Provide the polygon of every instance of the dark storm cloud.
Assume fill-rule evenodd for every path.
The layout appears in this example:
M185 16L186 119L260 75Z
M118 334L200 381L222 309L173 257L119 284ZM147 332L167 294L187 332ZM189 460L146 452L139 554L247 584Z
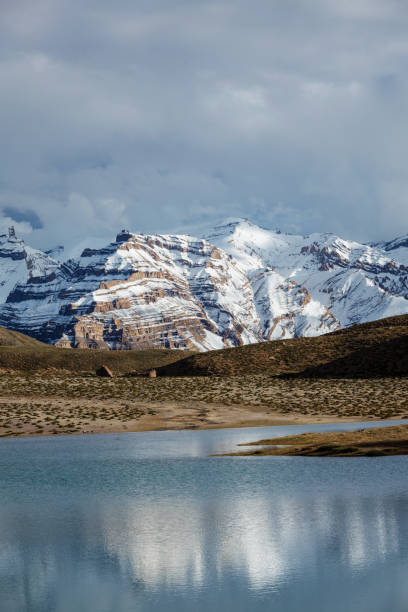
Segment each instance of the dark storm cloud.
M40 229L44 227L43 223L35 211L31 210L27 210L23 211L19 210L12 206L5 206L2 210L3 216L10 218L17 223L26 222L30 225L32 229Z
M408 182L406 170L408 127L406 120L408 47L406 3L395 0L293 0L289 2L262 0L252 4L248 0L128 1L86 0L80 5L64 0L2 1L0 27L0 74L2 94L0 98L0 207L13 202L17 211L34 211L45 225L30 237L36 245L110 238L123 226L142 231L161 231L229 216L247 216L267 226L278 226L287 231L332 230L343 235L368 240L408 232Z

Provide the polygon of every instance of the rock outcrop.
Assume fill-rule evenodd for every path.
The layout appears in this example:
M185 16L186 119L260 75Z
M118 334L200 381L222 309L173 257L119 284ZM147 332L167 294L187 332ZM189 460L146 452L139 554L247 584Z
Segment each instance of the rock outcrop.
M109 349L186 348L204 350L234 346L272 339L319 335L354 324L408 312L408 240L404 239L370 246L344 240L331 234L296 236L263 229L245 220L237 220L220 225L199 237L184 235L144 235L122 230L113 242L101 249L86 248L78 259L60 262L45 253L28 247L12 233L0 237L0 324L60 347Z
M54 273L38 282L29 279L14 286L1 310L0 319L4 325L60 346L78 348L141 349L156 347L209 349L243 344L262 340L261 328L253 299L253 293L245 272L237 262L205 240L184 236L144 236L122 231L113 243L100 250L85 249L79 259L59 265Z

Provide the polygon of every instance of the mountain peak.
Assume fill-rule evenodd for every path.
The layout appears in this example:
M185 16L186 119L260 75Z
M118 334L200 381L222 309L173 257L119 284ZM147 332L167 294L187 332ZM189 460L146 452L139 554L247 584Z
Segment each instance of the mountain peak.
M375 248L352 241L345 241L331 234L321 233L300 236L262 228L245 218L223 219L208 229L200 227L197 233L142 235L123 228L112 242L90 248L91 238L81 257L68 263L53 261L44 253L26 246L14 236L6 233L0 239L0 324L28 333L48 342L75 347L102 348L150 348L155 347L213 349L265 340L318 335L357 323L408 312L408 259L407 236Z
M2 250L6 249L8 251L24 251L26 247L24 240L16 235L15 230L13 226L8 228L7 233L0 234L0 242Z
M259 227L247 218L231 217L232 218L227 218L217 223L214 227L214 229L229 228L233 230L238 227Z
M128 230L127 229L123 229L117 234L116 238L116 242L119 243L128 241L134 234Z
M408 235L404 235L387 242L377 243L379 244L375 246L380 246L386 251L390 251L403 247L408 247Z

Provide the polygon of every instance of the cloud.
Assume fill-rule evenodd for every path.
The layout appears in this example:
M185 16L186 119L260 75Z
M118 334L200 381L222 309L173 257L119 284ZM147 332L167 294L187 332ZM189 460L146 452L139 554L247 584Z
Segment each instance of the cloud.
M27 222L32 229L40 229L44 227L43 223L40 218L35 211L31 210L26 210L22 211L12 206L4 206L2 212L6 218L10 218L14 222L20 223L21 222Z
M67 0L40 0L36 2L3 0L0 30L0 135L0 206L10 218L23 214L34 230L30 239L38 247L64 242L69 248L88 239L110 240L124 223L136 231L164 231L225 216L246 216L264 225L280 225L283 231L332 231L361 240L387 238L408 231L406 211L407 108L407 10L402 0L359 0L295 0L290 4L258 0L256 11L248 0L130 1L84 0L80 11Z
M2 216L4 217L0 217L0 234L8 234L9 228L14 227L15 231L18 236L25 236L32 233L32 228L30 223L24 221L22 222L15 222L15 220L6 216Z

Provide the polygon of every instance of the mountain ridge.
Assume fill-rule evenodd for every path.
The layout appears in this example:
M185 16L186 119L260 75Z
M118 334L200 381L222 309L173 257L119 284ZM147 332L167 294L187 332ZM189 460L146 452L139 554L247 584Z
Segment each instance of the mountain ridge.
M187 377L203 376L208 377L223 377L253 375L263 375L287 377L312 378L368 378L386 376L406 376L408 372L408 315L401 315L360 324L320 336L305 338L294 338L276 342L268 342L190 355L158 368L158 376Z
M32 336L44 342L66 348L136 349L173 348L203 351L243 345L269 340L321 335L352 325L408 312L408 245L403 238L371 246L344 239L330 233L318 233L302 236L262 228L245 219L229 219L195 237L185 234L138 234L125 230L120 231L114 241L101 248L85 248L79 258L59 261L49 255L62 256L62 247L43 252L30 248L12 232L0 237L0 325Z

